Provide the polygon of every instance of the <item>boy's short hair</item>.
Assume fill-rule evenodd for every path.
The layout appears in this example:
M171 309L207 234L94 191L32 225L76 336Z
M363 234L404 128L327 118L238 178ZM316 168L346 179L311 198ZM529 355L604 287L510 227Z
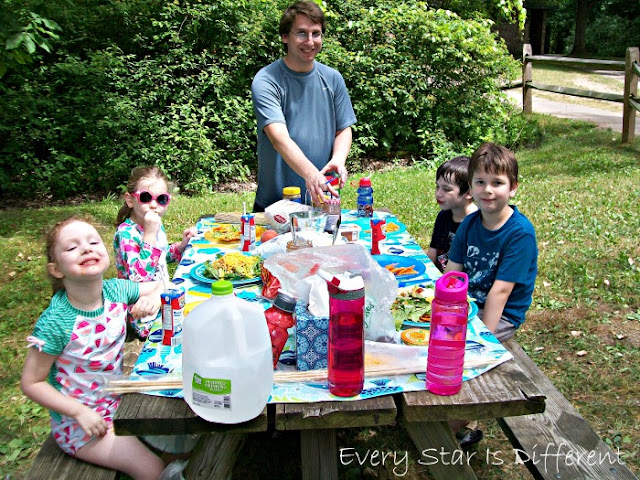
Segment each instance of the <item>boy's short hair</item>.
M486 142L479 147L472 155L469 165L468 170L469 181L471 181L476 170L482 170L488 173L499 175L503 174L507 176L512 187L518 183L518 164L513 152L505 147L491 142Z
M467 193L469 189L469 177L468 173L470 160L468 156L459 156L447 161L439 166L436 172L436 181L441 178L445 178L446 181L453 179L458 186L460 191L459 195L461 196Z

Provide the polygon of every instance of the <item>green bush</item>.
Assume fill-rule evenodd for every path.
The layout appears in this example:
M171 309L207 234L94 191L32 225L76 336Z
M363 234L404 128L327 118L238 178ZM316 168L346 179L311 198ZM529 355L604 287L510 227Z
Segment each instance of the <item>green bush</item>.
M509 123L510 111L501 94L500 85L517 67L503 43L490 29L490 21L463 20L449 11L431 10L423 3L378 2L380 6L345 12L338 22L336 37L328 37L322 59L341 71L347 83L358 119L356 143L359 152L380 154L400 150L425 156L440 152L467 151L483 141L492 140L503 143L512 142L503 126Z
M62 198L87 192L107 194L122 187L133 165L158 164L187 192L203 192L228 179L245 179L256 167L255 122L250 95L250 82L259 69L283 55L277 31L279 18L288 1L267 2L256 0L204 2L171 2L140 0L103 3L96 7L87 0L70 3L36 0L29 6L62 27L56 49L33 68L7 72L0 87L0 195L16 197L27 194ZM428 9L425 3L376 2L369 0L339 0L326 3L328 33L319 60L343 72L357 115L352 158L405 152L432 161L471 150L486 139L509 144L522 140L498 87L515 66L502 42L491 31L491 22L484 20L464 20L449 11Z

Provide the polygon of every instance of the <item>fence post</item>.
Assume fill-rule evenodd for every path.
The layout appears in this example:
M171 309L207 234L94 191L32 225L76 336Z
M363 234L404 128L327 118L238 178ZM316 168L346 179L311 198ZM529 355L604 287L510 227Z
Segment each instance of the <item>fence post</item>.
M527 82L532 81L532 62L527 60L527 56L532 56L532 48L531 44L524 44L523 49L522 83L523 95L523 112L528 113L532 113L532 99L533 89L527 86Z
M628 47L626 52L625 71L625 80L623 106L623 116L622 143L629 143L634 140L635 132L636 112L630 102L632 96L637 98L637 93L638 77L633 70L633 63L640 63L640 51L638 47Z

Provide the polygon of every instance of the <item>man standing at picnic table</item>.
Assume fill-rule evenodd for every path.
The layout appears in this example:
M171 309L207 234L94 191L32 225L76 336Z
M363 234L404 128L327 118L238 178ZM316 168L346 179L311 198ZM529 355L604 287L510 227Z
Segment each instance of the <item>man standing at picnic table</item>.
M340 72L314 60L322 47L322 38L325 32L324 14L317 4L311 1L300 1L288 7L280 19L279 31L286 53L284 57L261 69L254 78L252 84L252 98L257 121L258 145L258 185L254 207L254 211L261 211L282 198L282 188L288 186L299 186L304 200L306 190L314 203L320 204L325 190L336 196L338 191L326 181L325 175L335 171L340 177L340 186L346 182L347 174L345 164L352 142L351 125L356 124L356 117L343 79Z

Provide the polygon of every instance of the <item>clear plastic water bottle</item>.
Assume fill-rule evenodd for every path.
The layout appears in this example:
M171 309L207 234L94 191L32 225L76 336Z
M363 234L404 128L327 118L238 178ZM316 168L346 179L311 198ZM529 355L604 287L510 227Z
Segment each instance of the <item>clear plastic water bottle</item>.
M364 383L364 309L365 299L364 282L361 276L351 278L337 276L328 281L330 318L329 319L328 375L329 391L335 396L348 397L357 395L362 391Z
M373 189L371 185L371 179L368 177L364 177L360 179L359 187L357 190L358 197L357 198L357 217L373 217Z
M467 293L468 289L468 278L466 272L452 272L446 273L436 281L435 290L435 295L432 305L426 374L426 386L430 392L440 395L453 395L460 391L462 384L468 315Z

